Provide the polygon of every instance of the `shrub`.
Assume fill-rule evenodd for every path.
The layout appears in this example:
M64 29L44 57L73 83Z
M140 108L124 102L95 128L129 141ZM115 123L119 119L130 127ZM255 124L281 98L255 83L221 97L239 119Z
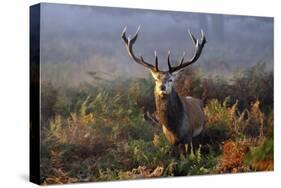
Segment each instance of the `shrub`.
M209 174L211 173L214 167L217 162L217 155L212 151L208 153L210 154L202 156L201 151L201 146L199 146L199 148L194 152L196 153L191 153L187 156L186 157L182 155L179 159L171 159L164 172L165 177L166 176L181 176L192 175Z
M49 184L53 183L128 179L158 177L163 176L179 176L255 170L273 170L273 113L270 98L270 89L263 88L263 84L268 80L271 85L270 74L265 74L258 71L254 74L240 75L234 78L233 82L217 77L206 79L197 71L179 78L185 84L183 88L181 83L177 83L177 88L184 95L190 94L199 97L203 97L205 104L204 110L206 117L206 124L202 133L197 137L193 139L194 153L176 158L170 154L172 146L168 143L160 128L144 118L147 111L154 112L153 83L151 79L121 79L101 82L98 87L91 85L81 85L77 88L58 88L44 82L42 88L44 92L42 96L42 109L44 125L42 126L41 139L42 143L41 154L41 173L43 177L42 182ZM258 76L262 76L253 88L244 84ZM239 91L243 87L250 89L249 93L259 92L250 101L248 93ZM245 100L250 103L246 105Z
M249 165L253 170L258 171L264 171L273 170L273 148L274 150L273 139L271 138L267 138L263 140L262 143L255 147L251 147L250 150L245 159L245 163Z
M245 156L248 151L250 143L244 140L245 141L235 141L229 140L225 142L222 147L222 155L220 156L217 170L221 173L230 172L234 173L238 172L242 172L249 171L249 169L246 165L245 167L243 160L244 161Z

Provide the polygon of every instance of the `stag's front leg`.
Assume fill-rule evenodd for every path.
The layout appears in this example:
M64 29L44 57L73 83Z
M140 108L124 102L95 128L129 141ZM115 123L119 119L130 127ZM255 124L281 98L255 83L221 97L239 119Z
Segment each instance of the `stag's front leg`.
M173 144L171 151L171 156L177 158L177 159L180 158L181 155L185 156L186 158L187 154L187 153L185 149L185 144L181 143L179 143L174 145Z
M186 148L186 144L183 143L179 144L179 148L178 146L179 150L181 156L182 154L185 158L186 157L188 153L187 152Z
M192 140L192 138L188 138L187 143L185 145L185 151L187 155L192 154L194 154Z
M178 150L177 145L172 145L171 149L170 154L172 157L176 157L177 159L178 155Z
M179 143L177 144L172 145L171 152L171 156L177 158L178 159L183 152L184 150L181 149L184 147L183 144Z

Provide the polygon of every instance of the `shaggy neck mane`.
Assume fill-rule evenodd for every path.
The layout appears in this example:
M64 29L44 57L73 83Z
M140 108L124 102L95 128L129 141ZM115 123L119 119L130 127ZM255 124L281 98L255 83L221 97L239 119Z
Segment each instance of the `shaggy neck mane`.
M183 117L183 106L180 98L173 88L169 96L163 97L160 96L155 93L156 105L156 109L159 122L163 125L169 130L175 133L177 130L177 125L181 125L181 124Z

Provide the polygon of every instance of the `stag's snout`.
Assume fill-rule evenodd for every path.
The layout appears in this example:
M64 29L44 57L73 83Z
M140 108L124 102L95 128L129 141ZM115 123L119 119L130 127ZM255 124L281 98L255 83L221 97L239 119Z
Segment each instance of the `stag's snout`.
M166 86L165 85L161 85L160 88L161 91L165 92L166 90Z
M170 84L170 83L166 81L164 82L156 81L155 90L158 95L162 97L164 97L170 95L172 86L172 84Z

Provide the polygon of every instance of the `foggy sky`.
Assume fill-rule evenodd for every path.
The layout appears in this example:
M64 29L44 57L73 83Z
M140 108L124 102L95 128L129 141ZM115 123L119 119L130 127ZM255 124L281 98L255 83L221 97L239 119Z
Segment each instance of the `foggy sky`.
M200 38L200 30L203 29L208 41L197 63L207 71L222 72L250 66L258 62L263 62L267 63L269 68L273 69L273 18L208 14L180 12L146 10L134 9L110 8L87 6L48 4L42 4L41 9L41 59L42 63L49 63L58 64L62 63L77 64L92 64L94 69L105 69L105 71L123 71L129 73L135 70L141 73L146 71L143 67L134 64L128 55L121 37L121 33L124 27L127 26L127 35L133 35L140 24L141 26L139 36L134 47L137 55L142 54L147 61L153 62L154 56L154 50L157 50L160 66L167 69L167 53L170 49L173 63L186 51L186 59L190 58L194 49L191 41L188 35L188 28L196 37ZM115 67L108 70L109 66Z

